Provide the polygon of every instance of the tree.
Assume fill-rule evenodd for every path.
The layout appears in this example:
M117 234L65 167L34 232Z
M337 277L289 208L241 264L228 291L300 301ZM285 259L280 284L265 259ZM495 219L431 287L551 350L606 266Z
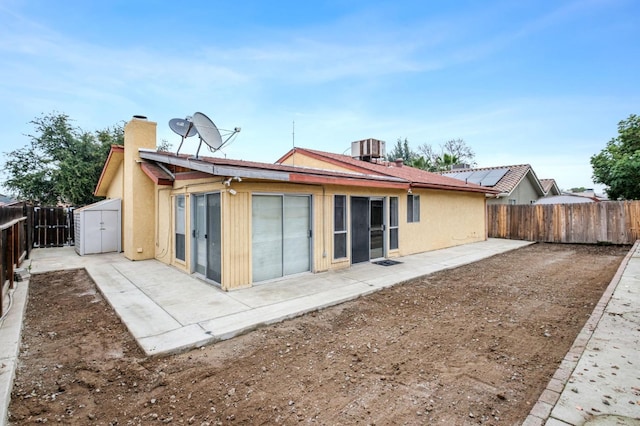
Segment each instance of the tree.
M640 117L632 113L627 119L618 122L618 136L611 139L600 153L592 156L590 160L593 170L593 179L595 183L600 183L607 186L607 193L610 199L640 199Z
M453 165L462 163L475 165L475 154L471 148L465 143L463 139L452 139L442 144L438 153L431 145L426 143L419 146L418 150L425 158L424 164L428 166L426 170L434 172L445 171L450 170Z
M401 159L407 164L411 164L412 160L416 157L416 153L412 151L409 147L409 143L406 137L403 142L402 138L398 138L396 144L394 148L386 157L387 161L394 161L397 159Z
M157 146L157 151L168 152L172 151L173 146L172 145L172 144L165 139L162 139L161 143Z
M64 204L79 206L88 204L97 200L93 193L109 151L111 144L123 144L123 129L121 125L94 132L86 132L71 125L71 121L67 115L58 113L45 114L31 121L36 130L34 135L29 135L30 145L5 154L7 159L3 167L7 178L4 186L13 191L18 198L43 205Z

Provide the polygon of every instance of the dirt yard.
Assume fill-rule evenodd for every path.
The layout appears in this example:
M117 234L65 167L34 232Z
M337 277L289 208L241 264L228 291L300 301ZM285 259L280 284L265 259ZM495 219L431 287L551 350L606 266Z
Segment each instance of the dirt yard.
M10 407L10 424L48 423L118 425L168 423L195 425L240 424L443 424L452 425L479 424L514 425L523 421L563 358L630 247L537 244L455 269L440 272L331 308L261 329L233 339L178 355L159 358L146 358L82 269L32 276L20 359Z

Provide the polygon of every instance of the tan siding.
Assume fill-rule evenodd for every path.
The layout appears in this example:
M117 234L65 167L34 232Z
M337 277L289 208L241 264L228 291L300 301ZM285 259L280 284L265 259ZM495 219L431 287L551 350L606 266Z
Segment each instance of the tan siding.
M173 215L175 208L171 195L170 188L158 189L156 212L157 218L156 217L155 254L155 258L163 263L170 264L173 256L174 227L173 220Z
M251 249L250 226L251 222L250 193L238 191L236 195L232 195L227 192L223 193L222 202L222 245L223 249L222 253L222 288L226 290L245 287L251 285Z
M402 256L486 239L485 205L484 194L429 190L413 190L414 194L421 195L421 219L419 223L407 224L407 194L405 190L393 190L373 188L332 186L325 187L283 182L256 182L248 179L230 184L237 194L233 195L227 192L228 188L220 183L221 179L217 177L214 182L205 180L177 181L171 195L182 193L191 194L222 191L222 289L229 290L251 286L251 198L254 193L312 195L312 215L313 237L311 267L312 273L349 267L350 259L333 260L333 205L334 195L370 197L383 197L385 201L385 220L388 220L388 196L396 196L399 200L399 249L388 253L389 257ZM159 236L164 230L173 234L173 203L165 203L162 196L158 205ZM191 201L187 196L186 203L187 226L186 245L186 264L173 262L176 266L187 271L191 271L191 237L190 233ZM170 236L168 248L173 259L173 236ZM350 232L347 238L347 254L351 254ZM388 245L389 230L387 225L384 239ZM159 237L158 256L162 251L163 243ZM351 220L348 207L347 222Z

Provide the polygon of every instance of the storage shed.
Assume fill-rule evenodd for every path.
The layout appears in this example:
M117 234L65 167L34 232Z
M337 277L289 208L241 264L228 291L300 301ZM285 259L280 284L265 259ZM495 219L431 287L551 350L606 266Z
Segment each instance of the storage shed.
M78 209L74 211L75 231L75 250L80 255L113 252L121 252L121 198L104 200Z

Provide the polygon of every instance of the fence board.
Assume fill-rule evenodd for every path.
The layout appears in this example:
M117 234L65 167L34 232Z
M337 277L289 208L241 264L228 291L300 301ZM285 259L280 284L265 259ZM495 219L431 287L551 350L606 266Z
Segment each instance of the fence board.
M73 245L74 241L74 230L72 209L60 207L34 207L34 236L33 247L59 247L67 245Z
M489 237L545 242L566 243L586 243L593 244L605 242L615 244L633 244L640 236L640 201L611 201L595 203L542 205L487 205L487 220Z
M25 203L15 203L15 204L0 207L0 316L4 315L6 306L5 300L9 290L14 287L14 268L20 265L29 252L29 231L28 223L30 211L30 207Z

